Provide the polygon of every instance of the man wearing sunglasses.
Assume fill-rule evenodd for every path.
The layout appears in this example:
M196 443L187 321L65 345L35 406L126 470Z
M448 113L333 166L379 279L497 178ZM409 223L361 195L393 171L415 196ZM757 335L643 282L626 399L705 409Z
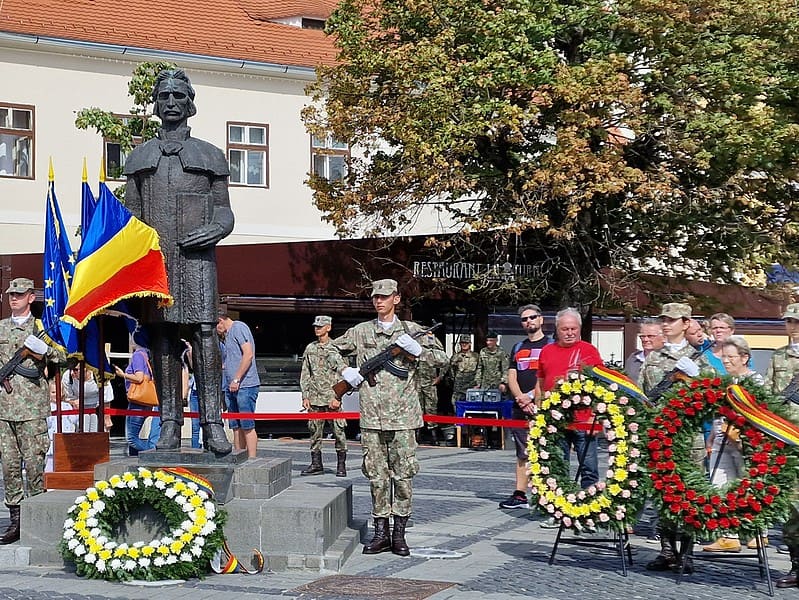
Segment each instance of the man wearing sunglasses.
M537 379L538 361L541 350L549 341L543 333L543 318L540 308L532 303L519 308L521 325L527 337L512 348L507 378L510 394L515 400L512 418L523 420L529 418L531 407L533 400L530 394L535 390ZM528 428L513 428L511 432L514 442L516 454L516 480L515 489L511 496L499 504L500 508L506 509L529 508L525 490L528 484L527 457Z

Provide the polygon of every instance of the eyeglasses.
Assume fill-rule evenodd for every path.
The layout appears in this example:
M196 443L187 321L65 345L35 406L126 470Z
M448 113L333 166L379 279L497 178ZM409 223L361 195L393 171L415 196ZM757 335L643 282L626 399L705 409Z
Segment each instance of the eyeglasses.
M641 334L637 337L642 340L644 339L660 337L656 334Z
M520 318L521 322L525 322L529 320L534 320L542 316L540 315L534 315L530 316L523 316Z

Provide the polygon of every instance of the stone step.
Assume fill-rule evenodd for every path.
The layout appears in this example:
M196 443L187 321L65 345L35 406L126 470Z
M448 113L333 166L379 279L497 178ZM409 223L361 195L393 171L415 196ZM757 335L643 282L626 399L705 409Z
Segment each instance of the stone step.
M25 567L30 566L30 547L24 546L17 542L17 543L5 545L0 545L0 568L6 568Z

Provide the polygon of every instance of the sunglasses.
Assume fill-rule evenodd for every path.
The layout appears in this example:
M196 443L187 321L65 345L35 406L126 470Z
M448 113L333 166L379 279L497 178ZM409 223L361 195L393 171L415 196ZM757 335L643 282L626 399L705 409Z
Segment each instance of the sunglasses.
M532 316L524 316L520 318L521 322L525 322L529 320L534 320L540 317L542 315L534 315Z

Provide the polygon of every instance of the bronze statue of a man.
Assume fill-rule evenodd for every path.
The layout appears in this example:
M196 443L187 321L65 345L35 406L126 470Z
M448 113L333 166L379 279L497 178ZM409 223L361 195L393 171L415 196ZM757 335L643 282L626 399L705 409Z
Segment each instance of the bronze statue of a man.
M231 448L222 425L221 360L218 336L216 330L218 299L215 245L232 231L234 224L228 193L229 167L223 151L209 143L192 137L186 121L197 112L194 102L195 92L183 70L164 70L158 74L153 92L154 112L163 121L157 137L137 146L129 155L124 170L127 180L125 204L134 215L157 230L165 259L170 291L176 301L172 307L158 307L153 300L145 300L142 317L150 336L154 377L161 405L162 428L157 448L163 450L180 449L183 407L181 354L184 348L180 338L189 339L193 350L194 370L205 449L220 455L230 454Z

